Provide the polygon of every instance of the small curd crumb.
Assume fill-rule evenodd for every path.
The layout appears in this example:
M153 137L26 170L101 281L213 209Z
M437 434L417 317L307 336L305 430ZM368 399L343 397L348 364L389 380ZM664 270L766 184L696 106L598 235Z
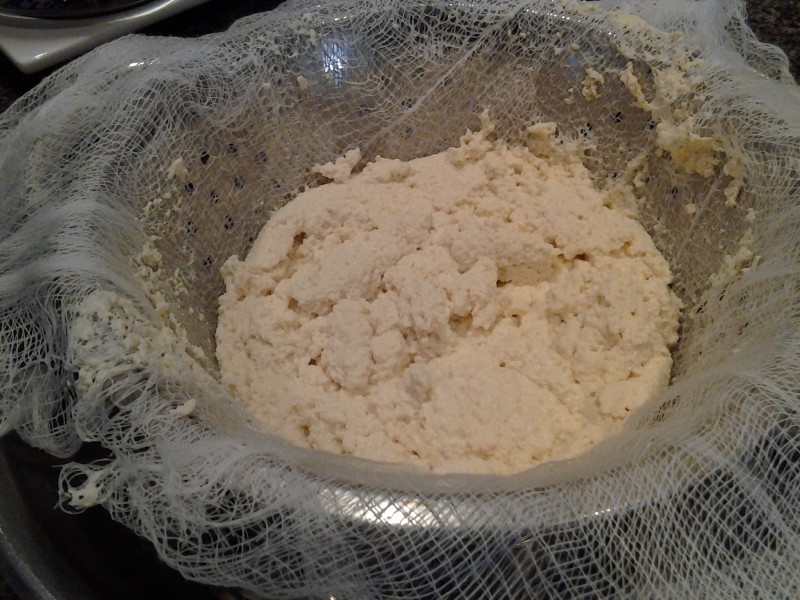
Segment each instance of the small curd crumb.
M92 507L102 503L106 495L102 484L102 480L108 473L106 469L99 469L86 466L82 466L83 473L85 476L85 481L78 487L70 487L68 491L70 498L69 502L70 506L76 509L83 509Z
M684 208L687 214L691 216L695 215L697 211L697 206L693 203L688 203L684 205Z
M754 254L752 247L755 240L751 228L745 231L739 242L739 246L734 254L729 254L724 256L720 270L709 277L709 281L713 287L719 287L731 281L741 274L747 272L750 267L754 266L758 263L759 257Z
M528 147L533 155L540 157L547 158L554 154L555 148L555 139L557 131L557 127L555 123L549 122L542 122L530 126L525 130L528 134Z
M185 165L183 157L179 157L174 160L167 169L166 174L167 180L177 179L179 182L184 183L188 180L188 170Z
M620 73L620 80L635 100L634 106L648 111L652 108L645 96L638 78L636 76L633 71L633 64L629 61L625 68Z
M298 86L301 90L305 90L309 87L310 83L308 79L302 75L298 75L296 79Z
M144 265L154 271L158 271L161 266L163 258L162 255L155 245L156 240L151 237L147 241L138 257L139 261Z
M169 414L173 416L187 416L191 414L196 409L197 403L195 399L191 398L182 404L170 410Z
M312 173L316 173L334 181L336 183L342 183L350 179L353 170L362 159L360 148L355 148L348 151L341 157L332 162L327 163L323 165L315 165L311 168Z
M740 159L736 157L731 157L726 163L723 168L723 173L731 178L723 193L726 197L725 206L736 206L738 197L744 184L744 165Z
M586 68L586 76L582 83L582 94L585 99L590 100L597 99L599 96L598 89L598 85L602 84L606 81L603 75L592 68Z
M693 124L691 118L678 124L661 122L656 127L656 143L658 147L668 152L674 162L688 173L696 173L704 177L711 177L720 161L716 156L716 141L711 137L697 135L693 129Z

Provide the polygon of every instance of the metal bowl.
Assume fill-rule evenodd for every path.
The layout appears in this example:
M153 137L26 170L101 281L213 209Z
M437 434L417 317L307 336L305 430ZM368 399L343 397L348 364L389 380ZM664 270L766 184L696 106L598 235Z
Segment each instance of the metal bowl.
M113 521L106 511L98 507L78 515L68 514L56 507L58 499L58 466L64 462L27 445L16 436L8 436L0 440L0 572L21 598L27 600L142 600L235 600L238 594L189 582L160 562L152 546L123 526ZM86 459L101 455L98 447L86 446L79 454Z

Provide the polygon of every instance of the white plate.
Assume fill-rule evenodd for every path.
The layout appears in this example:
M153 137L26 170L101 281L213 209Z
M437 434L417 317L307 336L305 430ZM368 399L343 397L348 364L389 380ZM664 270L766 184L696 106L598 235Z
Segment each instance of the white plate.
M134 31L200 4L208 0L154 0L143 5L121 12L84 19L46 19L0 15L0 48L23 73L32 73L67 60L110 40Z

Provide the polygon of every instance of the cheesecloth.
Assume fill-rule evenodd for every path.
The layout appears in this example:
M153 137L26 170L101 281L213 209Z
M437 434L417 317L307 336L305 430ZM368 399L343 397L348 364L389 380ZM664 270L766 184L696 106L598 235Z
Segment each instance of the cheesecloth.
M99 442L109 458L93 464L67 463L61 474L63 507L78 510L97 503L154 545L162 559L189 579L275 598L485 598L604 597L783 598L800 596L800 330L800 97L781 51L758 42L744 22L743 3L706 0L563 2L548 1L300 0L238 22L227 32L192 40L125 37L54 73L0 117L0 435L14 430L31 444L67 458L85 441ZM224 287L218 269L231 254L243 255L272 212L315 181L309 169L359 145L364 157L418 158L451 147L487 107L501 136L513 143L527 143L525 127L539 121L556 121L561 139L579 144L598 187L612 189L620 183L676 275L675 289L686 305L671 387L629 418L623 432L582 456L509 477L422 475L401 467L299 449L255 431L217 380L213 357L216 302Z

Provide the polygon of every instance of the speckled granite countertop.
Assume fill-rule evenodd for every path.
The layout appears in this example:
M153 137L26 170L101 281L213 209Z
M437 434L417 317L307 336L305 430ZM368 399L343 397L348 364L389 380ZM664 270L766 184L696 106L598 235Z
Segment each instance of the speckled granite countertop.
M760 40L779 46L789 57L792 73L800 84L800 0L749 0L748 5L748 21ZM191 36L224 29L237 18L257 11L268 3L264 0L210 0L208 3L148 28L143 32L161 35L178 35ZM4 110L15 100L38 83L44 74L24 75L15 70L7 59L0 57L0 111ZM0 600L18 600L5 582L0 578Z
M746 3L748 8L748 22L760 40L773 44L781 48L787 55L789 59L792 73L800 84L800 17L800 0L751 0Z

